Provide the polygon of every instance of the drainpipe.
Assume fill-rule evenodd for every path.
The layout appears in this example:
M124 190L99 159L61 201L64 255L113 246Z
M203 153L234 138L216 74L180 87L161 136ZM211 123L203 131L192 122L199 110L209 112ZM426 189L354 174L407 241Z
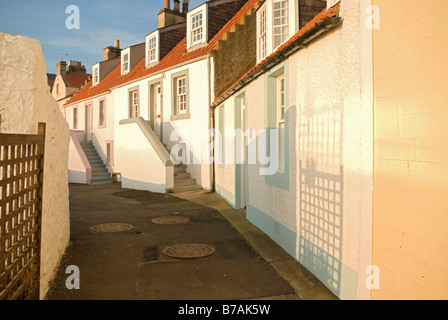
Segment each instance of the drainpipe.
M212 91L211 84L211 67L212 69L210 55L208 55L207 58L208 80L208 101L210 105L210 113L209 118L210 116L209 125L209 130L210 136L209 141L212 148L210 157L213 159L213 161L210 168L211 172L211 182L212 192L215 192L215 158L214 160L215 153L214 147L215 145L214 130L215 132L215 108L212 107L212 103L211 99L212 95L211 89Z

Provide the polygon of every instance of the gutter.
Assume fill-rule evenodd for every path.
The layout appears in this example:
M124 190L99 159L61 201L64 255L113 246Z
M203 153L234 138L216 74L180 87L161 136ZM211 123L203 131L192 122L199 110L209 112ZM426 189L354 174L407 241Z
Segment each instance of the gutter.
M341 17L327 17L318 24L305 33L290 44L270 57L263 63L257 66L242 78L210 106L213 110L217 107L229 97L254 80L262 74L284 60L297 51L303 48L320 35L338 26L343 20Z

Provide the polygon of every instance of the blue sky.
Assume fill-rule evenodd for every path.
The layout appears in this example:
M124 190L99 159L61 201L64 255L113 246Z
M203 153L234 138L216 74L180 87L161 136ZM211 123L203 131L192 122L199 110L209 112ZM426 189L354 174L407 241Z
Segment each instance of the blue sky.
M56 73L56 64L61 58L60 54L70 54L65 60L74 60L83 62L90 74L92 65L103 60L103 48L113 44L115 39L120 40L120 47L125 48L131 45L144 42L145 36L156 29L158 21L157 14L164 4L164 0L73 0L69 1L63 0L0 0L0 32L24 35L40 41L47 65L47 73ZM66 28L66 21L69 16L66 12L66 8L71 5L76 5L80 11L80 30L74 29L70 30ZM205 0L190 0L190 10L207 1Z

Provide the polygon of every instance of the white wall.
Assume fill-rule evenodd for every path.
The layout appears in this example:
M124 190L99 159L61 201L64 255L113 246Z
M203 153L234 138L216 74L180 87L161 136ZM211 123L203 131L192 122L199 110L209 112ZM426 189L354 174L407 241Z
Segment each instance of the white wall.
M79 143L79 139L76 133L72 129L70 133L69 158L68 164L69 176L69 183L82 184L89 184L91 179L91 167Z
M249 166L249 203L268 217L255 214L254 222L262 227L269 235L290 248L295 248L296 258L307 261L306 266L317 275L343 299L368 298L370 294L365 286L366 275L365 271L370 262L371 250L365 244L370 243L371 235L371 211L367 210L362 201L371 198L373 148L370 134L363 129L363 125L369 125L373 122L371 105L363 99L363 84L361 35L365 26L361 18L361 10L366 9L356 0L341 1L341 16L344 20L342 26L321 37L290 57L288 62L289 101L288 112L290 116L289 149L289 191L269 184L259 173L259 166ZM330 222L331 209L323 210L319 227L314 227L305 212L311 210L304 207L314 205L300 201L308 196L303 188L314 188L317 178L332 174L331 180L342 183L342 198L335 201L342 205L342 211L336 215L340 220ZM248 86L248 114L249 126L259 130L265 127L265 80L262 76ZM324 264L329 262L324 257L328 254L338 261L338 270L331 274L311 262L303 243L322 253L315 258ZM300 162L308 171L306 184L301 183ZM316 196L319 205L325 205L331 202L328 195ZM333 286L331 275L337 276L337 284ZM342 166L342 177L337 177ZM294 233L297 242L292 244ZM331 242L326 243L324 237Z
M68 244L70 235L69 220L68 169L69 135L69 129L61 114L57 103L51 95L47 81L46 66L39 41L27 37L0 33L0 97L1 131L7 133L36 134L38 122L46 122L46 136L42 218L41 279L40 293L42 299L49 288L49 285L64 251Z
M207 76L208 72L206 59L153 76L149 78L144 79L113 90L114 106L115 148L116 157L125 150L131 148L130 143L135 143L131 136L118 138L119 133L118 131L120 121L129 118L129 89L138 87L139 91L140 107L140 116L148 121L149 117L149 83L159 79L162 81L163 99L163 110L162 114L163 130L163 142L171 149L176 143L169 140L173 131L180 132L185 132L191 139L188 144L191 155L190 159L194 159L198 164L189 164L186 169L191 175L204 189L211 189L210 165L202 163L202 153L206 151L209 144L208 136L209 120L209 108L208 83ZM171 121L172 109L172 75L187 68L189 72L189 84L190 90L189 94L190 104L190 119ZM122 171L120 168L116 167L116 171Z
M144 134L145 128L141 128L137 123L127 123L125 124L120 124L117 130L117 137L116 144L120 146L120 150L116 155L116 165L117 171L121 173L122 187L131 189L144 190L155 192L164 193L169 189L173 187L174 167L166 164L160 156L155 148ZM132 143L128 140L132 138Z
M113 172L114 168L113 156L111 164L107 162L107 143L111 141L114 145L114 102L112 94L108 93L94 98L82 101L64 107L65 117L70 129L74 130L74 108L78 108L78 125L76 131L86 131L86 105L92 105L92 143L106 166L110 172ZM101 99L105 101L105 106L106 110L105 117L105 126L99 127L99 107ZM77 183L74 179L69 182ZM87 138L85 136L84 139L78 141L83 141ZM76 168L69 168L74 170Z

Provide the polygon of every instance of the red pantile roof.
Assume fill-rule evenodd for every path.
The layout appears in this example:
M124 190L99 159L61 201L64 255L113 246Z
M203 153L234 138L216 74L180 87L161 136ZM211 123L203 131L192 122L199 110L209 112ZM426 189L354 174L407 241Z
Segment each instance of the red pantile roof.
M108 92L112 88L116 87L166 69L204 56L215 47L216 42L221 39L226 32L230 31L232 26L240 22L242 17L248 13L260 0L248 0L235 15L232 19L230 19L218 33L209 42L207 46L190 52L186 52L186 38L180 41L158 64L153 67L146 69L144 57L128 74L121 75L121 65L118 66L96 86L92 87L92 80L83 88L69 101L65 105L71 104Z
M223 101L232 89L241 84L242 80L246 78L250 75L259 70L263 67L274 57L290 46L305 34L313 28L324 21L327 18L334 17L338 16L340 7L340 2L333 7L329 9L325 9L317 15L308 23L293 36L288 40L284 43L271 54L261 61L255 66L252 68L232 85L219 96L215 100L213 103L215 106Z
M73 88L79 88L85 84L85 82L91 80L88 78L92 75L89 74L72 72L70 71L66 73L65 77L67 81L68 85L68 87Z

